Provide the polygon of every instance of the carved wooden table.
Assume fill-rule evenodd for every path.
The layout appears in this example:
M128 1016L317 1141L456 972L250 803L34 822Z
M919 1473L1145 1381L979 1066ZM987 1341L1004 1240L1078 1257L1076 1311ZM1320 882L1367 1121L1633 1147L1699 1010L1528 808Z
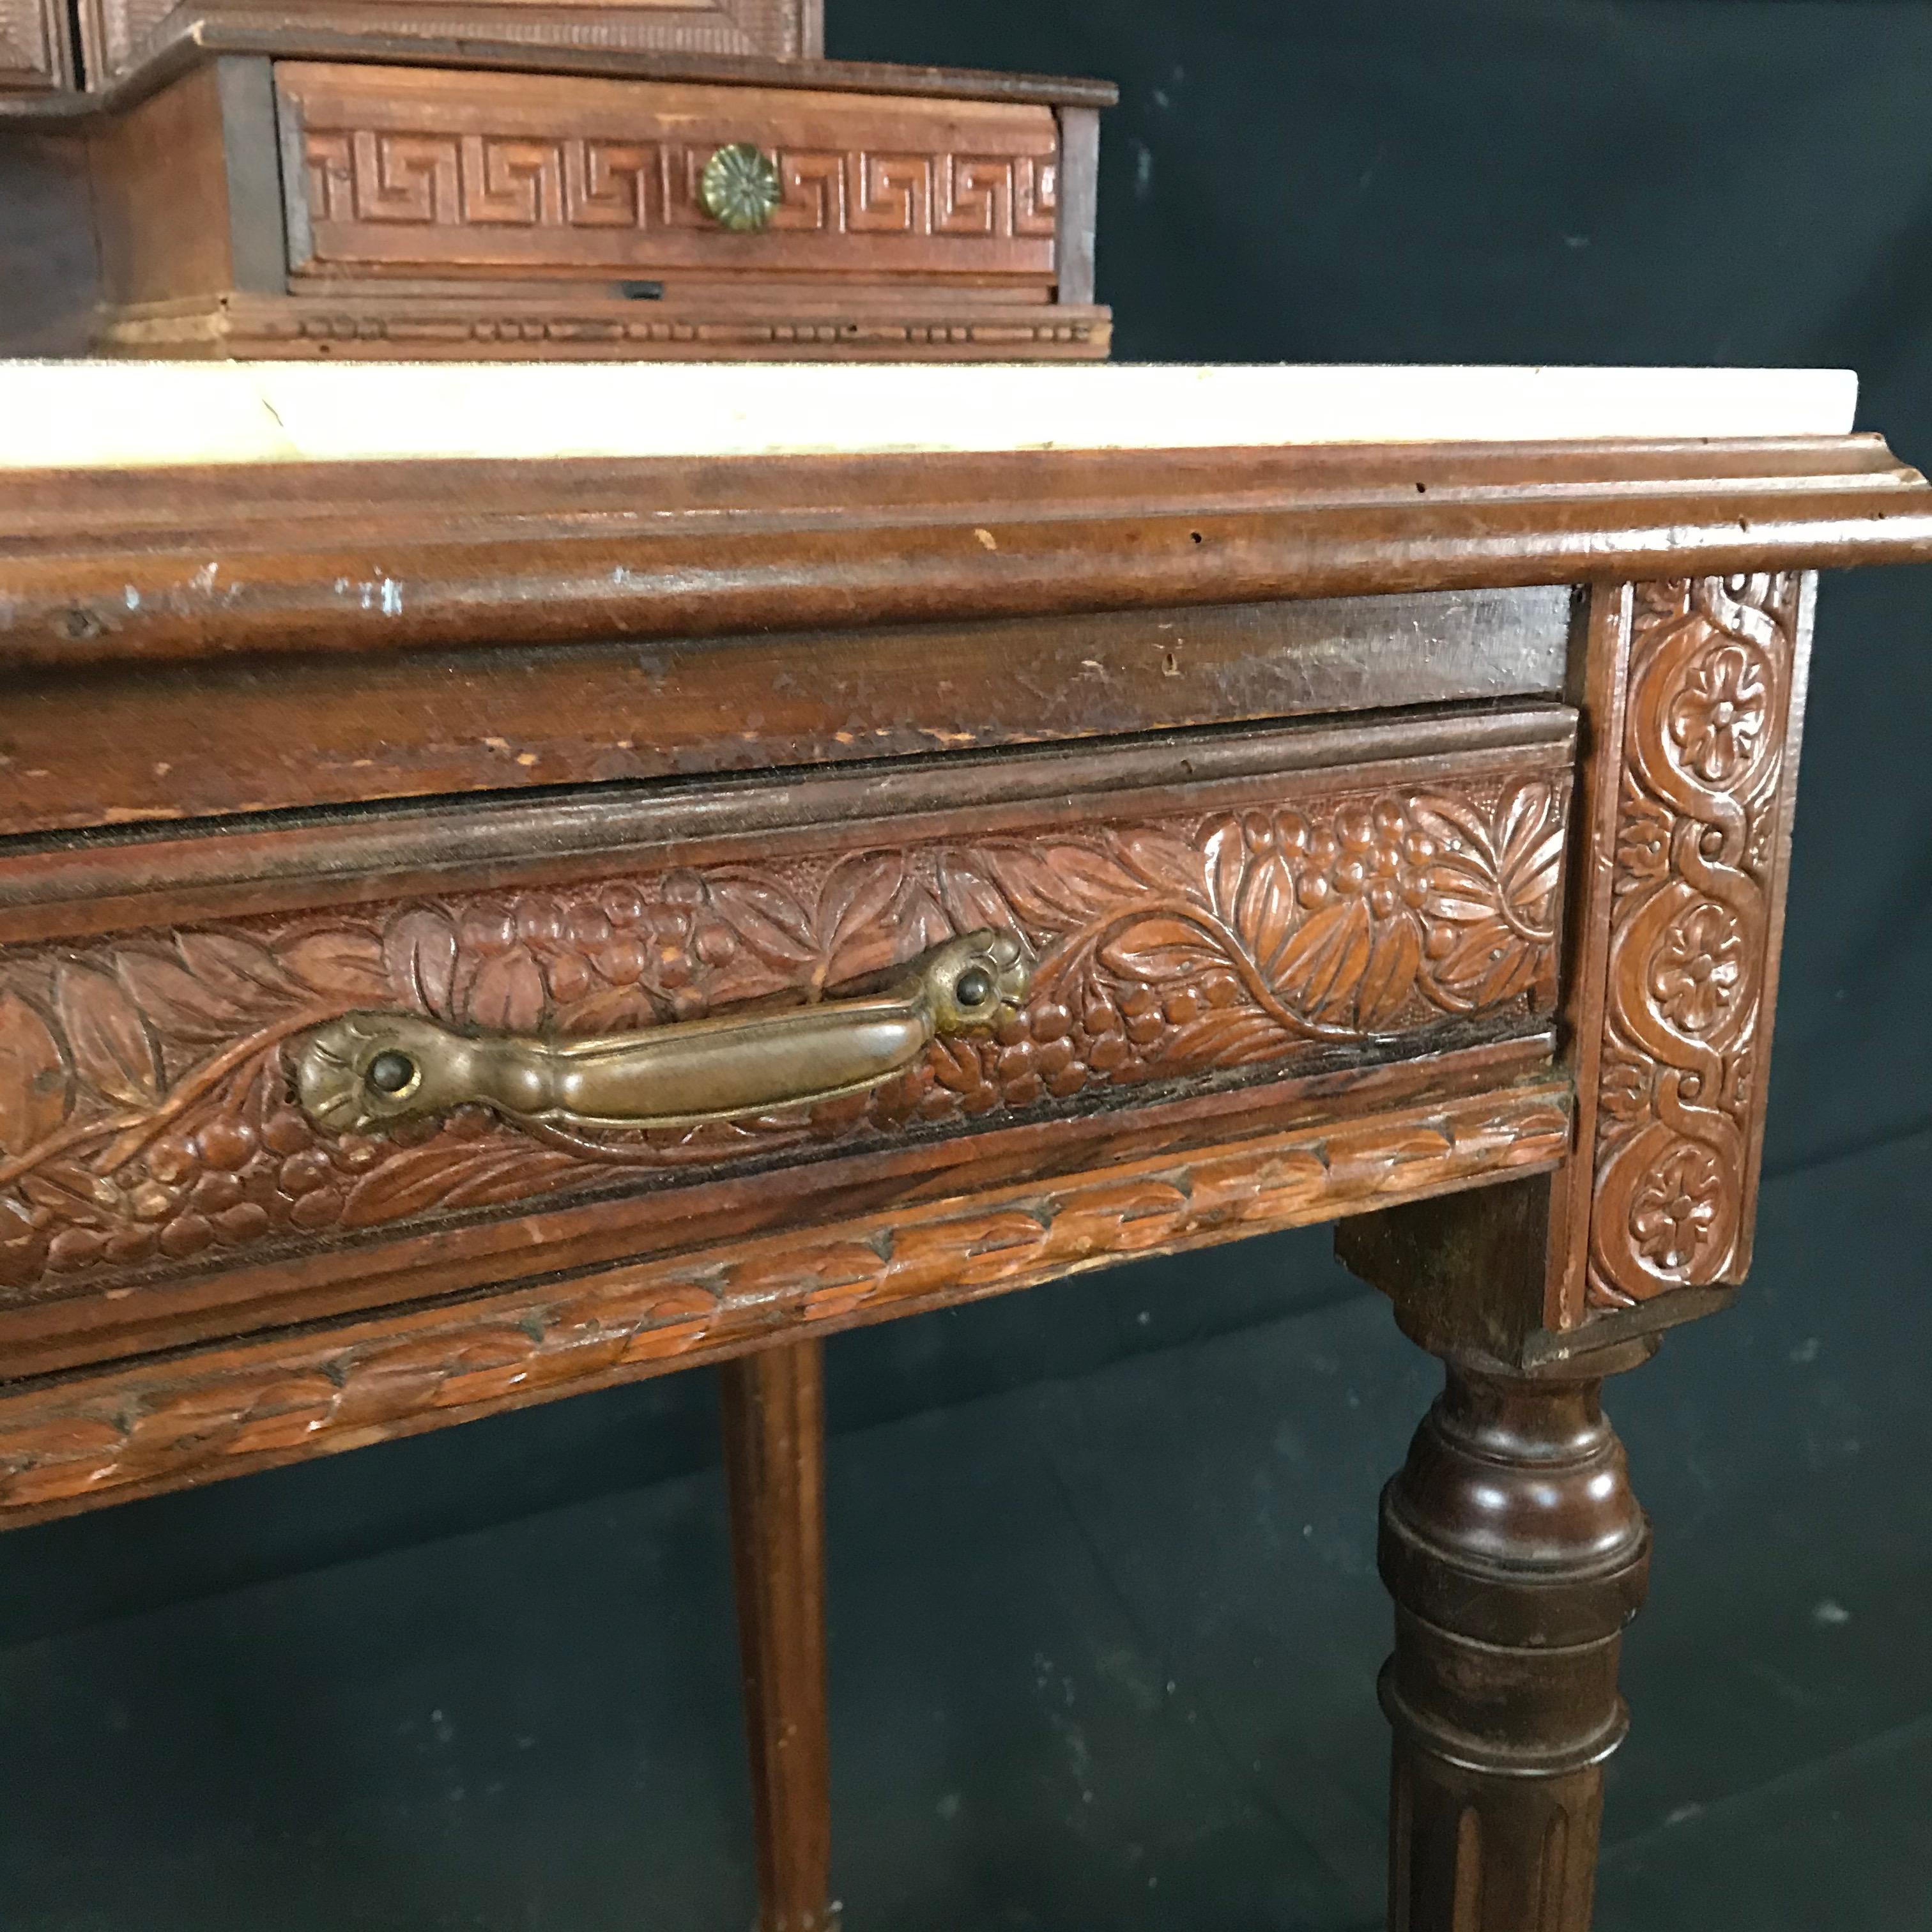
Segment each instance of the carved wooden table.
M1849 378L1465 371L112 370L0 371L0 1511L14 1523L334 1450L704 1360L722 1362L766 1925L828 1924L819 1337L1080 1269L1326 1218L1448 1381L1384 1502L1381 1565L1396 1602L1391 1922L1398 1928L1574 1932L1588 1922L1604 1762L1622 1736L1618 1635L1642 1597L1649 1539L1598 1394L1676 1322L1721 1308L1748 1264L1814 570L1932 553L1932 491L1850 422Z

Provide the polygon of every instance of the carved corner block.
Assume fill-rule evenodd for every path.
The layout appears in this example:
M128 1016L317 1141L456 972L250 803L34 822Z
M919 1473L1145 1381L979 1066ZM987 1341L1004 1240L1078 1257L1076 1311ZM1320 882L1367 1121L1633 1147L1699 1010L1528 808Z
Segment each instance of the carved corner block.
M1640 585L1632 596L1592 1138L1580 1153L1592 1192L1587 1256L1570 1273L1557 1316L1565 1327L1595 1311L1627 1309L1678 1290L1742 1282L1750 1258L1814 579L1785 573Z
M1523 1361L1569 1352L1578 1330L1604 1342L1702 1312L1743 1278L1750 1263L1815 578L1786 572L1597 587L1574 647L1572 694L1582 715L1582 752L1569 856L1564 960L1564 1051L1576 1088L1576 1150L1558 1172L1491 1195L1406 1206L1339 1232L1346 1262L1394 1295L1405 1326L1424 1346Z

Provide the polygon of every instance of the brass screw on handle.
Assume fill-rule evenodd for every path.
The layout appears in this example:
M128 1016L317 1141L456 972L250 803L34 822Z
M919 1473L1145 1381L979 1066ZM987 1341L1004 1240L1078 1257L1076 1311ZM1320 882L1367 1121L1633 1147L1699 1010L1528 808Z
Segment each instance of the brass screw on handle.
M738 142L718 148L706 161L699 182L699 200L706 212L727 230L741 233L759 232L766 228L782 200L782 190L776 166L754 144Z

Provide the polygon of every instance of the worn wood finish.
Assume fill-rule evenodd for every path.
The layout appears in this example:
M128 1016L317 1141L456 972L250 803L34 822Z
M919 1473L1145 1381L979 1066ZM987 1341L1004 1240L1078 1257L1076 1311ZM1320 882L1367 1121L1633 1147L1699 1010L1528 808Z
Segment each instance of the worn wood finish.
M1624 1737L1628 1716L1616 1684L1622 1631L1642 1604L1649 1568L1650 1528L1631 1491L1623 1451L1600 1407L1603 1375L1642 1359L1640 1347L1610 1352L1589 1370L1530 1379L1452 1358L1444 1389L1382 1499L1379 1568L1396 1604L1396 1650L1382 1678L1382 1700L1394 1729L1389 1924L1392 1932L1588 1932L1606 1762Z
M811 1924L827 1905L815 1348L824 1334L1095 1267L1326 1218L1449 1382L1384 1505L1382 1568L1396 1600L1391 1923L1410 1932L1584 1932L1606 1757L1622 1733L1616 1647L1642 1592L1648 1539L1596 1390L1671 1324L1720 1305L1748 1258L1813 568L1932 551L1932 491L1870 438L1750 442L484 465L445 463L0 476L0 662L20 699L0 731L0 1522L21 1522L392 1437L707 1359L731 1364L727 1406L767 1925ZM902 1084L844 1103L695 1130L536 1133L474 1109L384 1137L318 1136L289 1100L284 1042L320 1018L367 1006L564 1036L825 994L953 933L993 924L1026 941L1034 991L1004 1031L936 1048ZM231 740L188 776L198 718ZM313 718L314 772L285 754Z
M345 36L372 33L387 37L506 41L528 50L569 48L622 56L668 52L710 56L765 56L779 61L819 58L824 45L822 0L601 0L592 4L556 4L556 0L412 0L406 5L356 4L353 0L287 0L273 12L241 17L260 21L265 31L298 35L314 29ZM172 0L80 0L78 12L88 86L98 90L123 79L168 43L162 24L177 12Z
M830 1760L825 1653L824 1414L823 1342L814 1337L732 1358L720 1366L723 1427L759 1879L760 1932L835 1932L838 1921L830 1888Z
M1297 449L563 462L541 466L332 464L251 467L242 492L232 470L0 474L0 665L73 670L87 664L584 642L594 638L676 638L1300 598L1721 573L1761 563L1768 548L1796 569L1907 559L1932 541L1932 490L1874 436L1690 445L1329 446Z
M430 652L370 659L316 656L286 663L271 678L251 659L15 674L0 721L0 834L429 796L912 757L1448 701L1560 695L1564 684L1570 593L1552 588L1150 610L770 637ZM205 726L210 714L227 722L212 742Z

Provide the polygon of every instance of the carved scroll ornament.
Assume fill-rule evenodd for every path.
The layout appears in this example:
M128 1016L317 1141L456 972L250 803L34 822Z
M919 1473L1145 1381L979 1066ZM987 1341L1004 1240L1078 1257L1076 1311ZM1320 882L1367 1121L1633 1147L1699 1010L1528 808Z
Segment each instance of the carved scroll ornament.
M1555 1003L1556 913L1568 792L1562 777L1533 772L1462 782L1424 794L1340 791L1291 807L1110 824L1060 836L976 839L604 879L564 890L479 892L298 918L131 934L86 950L41 945L0 950L0 1288L16 1297L61 1293L63 1279L188 1263L288 1240L528 1200L618 1175L708 1168L814 1145L850 1144L1076 1102L1151 1082L1278 1066L1312 1052L1396 1040L1451 1018L1546 1015ZM915 1065L870 1093L741 1120L626 1132L512 1126L477 1106L371 1135L318 1132L292 1102L287 1048L298 1035L351 1010L381 1006L458 1027L582 1037L699 1018L735 1003L787 994L810 998L988 926L1018 934L1032 961L1026 1004L991 1033L937 1040Z
M1597 1139L1588 1299L1598 1310L1628 1306L1661 1292L1733 1279L1745 1256L1759 1136L1779 869L1787 829L1785 780L1796 646L1798 580L1780 574L1640 586L1631 638Z

